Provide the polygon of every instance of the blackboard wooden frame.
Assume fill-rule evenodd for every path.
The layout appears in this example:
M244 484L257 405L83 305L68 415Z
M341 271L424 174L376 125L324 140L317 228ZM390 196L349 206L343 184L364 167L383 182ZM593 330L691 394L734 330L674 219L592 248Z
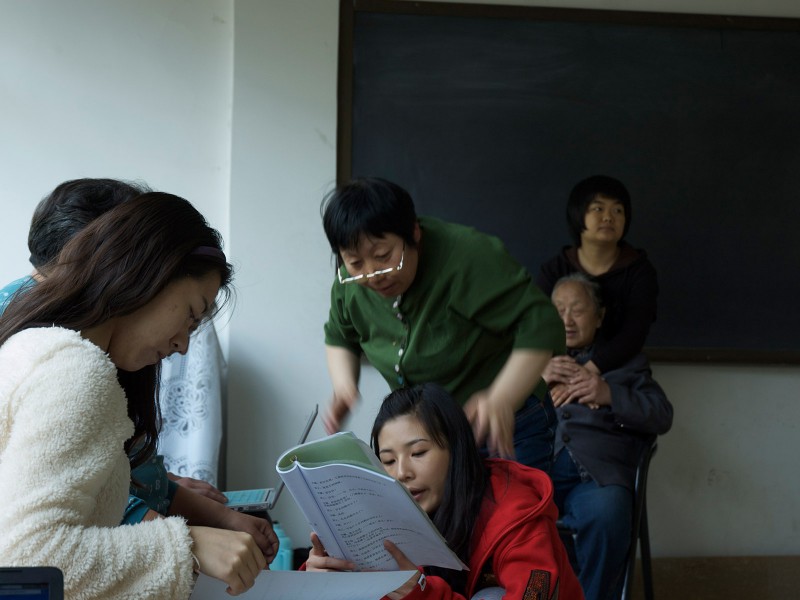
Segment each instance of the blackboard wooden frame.
M353 146L354 26L357 13L373 13L407 15L454 16L484 19L516 19L542 21L597 23L612 23L620 25L643 25L659 27L704 28L738 30L762 30L800 32L800 19L684 14L549 8L431 2L414 2L387 0L340 0L340 17L338 83L337 182L344 182L353 175ZM652 346L646 349L652 360L675 362L703 362L769 364L800 364L800 350L794 349L699 347Z

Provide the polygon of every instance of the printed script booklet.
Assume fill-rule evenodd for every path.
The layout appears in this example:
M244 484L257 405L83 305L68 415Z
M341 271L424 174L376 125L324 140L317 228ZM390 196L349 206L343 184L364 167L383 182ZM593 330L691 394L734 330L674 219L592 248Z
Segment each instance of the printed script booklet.
M458 570L468 569L450 549L434 525L402 484L387 474L380 462L368 445L350 432L342 432L292 448L281 455L275 467L313 529L318 535L329 555L353 561L360 570L398 571L397 563L382 545L386 538L396 544L415 565L436 566Z

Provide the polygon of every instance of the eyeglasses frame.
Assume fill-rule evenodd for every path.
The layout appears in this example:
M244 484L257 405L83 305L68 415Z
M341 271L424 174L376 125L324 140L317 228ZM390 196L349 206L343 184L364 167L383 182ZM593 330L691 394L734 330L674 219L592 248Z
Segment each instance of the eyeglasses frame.
M337 270L338 279L340 284L345 284L361 280L362 279L371 279L377 276L390 273L394 271L401 271L404 263L404 256L405 244L404 242L400 262L398 266L379 270L369 273L343 278L341 274L342 264Z

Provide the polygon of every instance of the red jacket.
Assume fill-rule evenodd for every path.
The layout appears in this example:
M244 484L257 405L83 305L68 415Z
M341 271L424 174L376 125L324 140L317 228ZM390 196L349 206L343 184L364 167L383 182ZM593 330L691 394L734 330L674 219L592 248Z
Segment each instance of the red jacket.
M556 527L557 510L553 501L553 486L546 473L511 461L489 458L486 462L490 472L490 482L474 532L469 567L467 598L486 585L482 576L485 569L494 575L495 582L491 584L505 588L505 600L584 600L583 592L570 564ZM465 598L454 592L442 578L432 576L427 579L424 591L417 586L404 600L454 600Z

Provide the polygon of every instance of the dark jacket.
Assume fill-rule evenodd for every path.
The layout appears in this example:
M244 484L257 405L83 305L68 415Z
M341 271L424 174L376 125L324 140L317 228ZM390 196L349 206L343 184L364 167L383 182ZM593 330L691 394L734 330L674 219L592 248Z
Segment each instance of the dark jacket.
M621 367L643 349L652 322L656 319L658 287L656 271L643 250L635 249L623 241L620 254L616 262L608 272L593 278L599 283L605 308L603 323L597 334L595 355L593 361L602 373ZM549 297L557 280L566 275L577 272L585 273L579 265L576 247L564 247L561 253L542 265L536 282L538 287Z
M593 410L582 404L572 403L557 408L558 422L555 441L556 454L566 446L576 461L587 470L594 480L601 486L613 484L624 486L632 491L637 464L647 436L664 434L670 429L673 418L673 409L663 390L653 378L647 359L641 352L621 368L604 373L603 378L610 387L612 404ZM575 358L580 362L588 362L593 354L589 353Z

